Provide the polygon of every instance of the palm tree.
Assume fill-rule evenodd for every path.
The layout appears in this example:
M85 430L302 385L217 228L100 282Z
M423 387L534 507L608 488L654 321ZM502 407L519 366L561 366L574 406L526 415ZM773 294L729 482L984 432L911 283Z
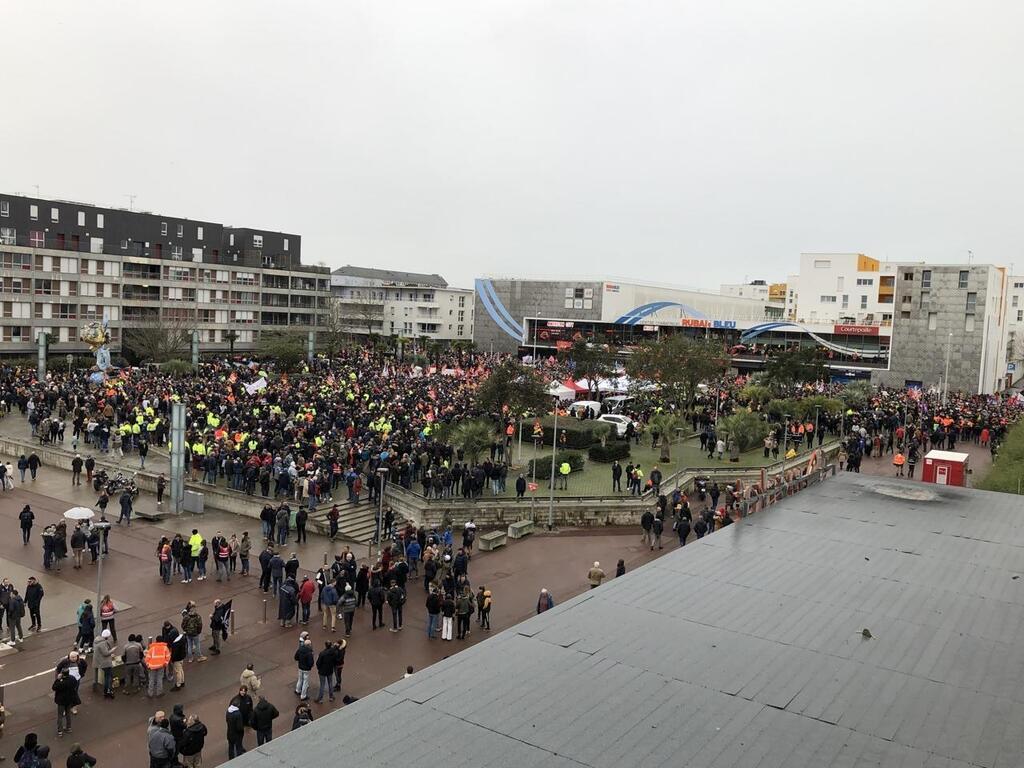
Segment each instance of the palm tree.
M650 421L650 426L652 430L656 430L661 436L660 448L661 450L659 462L663 464L670 463L671 459L670 452L670 446L676 430L684 425L682 421L677 415L670 413L662 413L654 416Z
M495 436L495 426L486 420L474 420L462 422L455 426L448 435L447 442L456 447L461 448L467 461L474 464L481 454L490 448Z
M234 354L234 347L235 343L239 338L239 333L233 330L229 330L224 334L224 338L229 344L229 352L232 357Z

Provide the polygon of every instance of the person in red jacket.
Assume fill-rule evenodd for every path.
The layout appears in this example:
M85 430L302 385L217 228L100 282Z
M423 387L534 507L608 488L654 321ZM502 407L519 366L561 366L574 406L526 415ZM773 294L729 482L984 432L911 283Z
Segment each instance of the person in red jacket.
M315 582L311 580L307 575L303 579L298 591L298 597L302 613L301 623L308 626L310 615L311 603L316 590Z

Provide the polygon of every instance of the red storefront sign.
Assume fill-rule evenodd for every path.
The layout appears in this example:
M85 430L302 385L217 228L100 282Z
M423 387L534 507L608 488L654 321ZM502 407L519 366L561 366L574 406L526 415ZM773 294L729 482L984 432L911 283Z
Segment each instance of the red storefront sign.
M879 327L868 325L834 325L834 334L849 335L874 336L879 336Z

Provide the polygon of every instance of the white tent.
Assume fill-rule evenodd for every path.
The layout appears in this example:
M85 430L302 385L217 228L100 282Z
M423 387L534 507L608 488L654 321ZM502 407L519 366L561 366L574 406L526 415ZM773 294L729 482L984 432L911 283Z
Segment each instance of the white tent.
M547 388L547 393L552 396L556 397L560 400L573 400L576 394L573 390L557 381L553 381Z

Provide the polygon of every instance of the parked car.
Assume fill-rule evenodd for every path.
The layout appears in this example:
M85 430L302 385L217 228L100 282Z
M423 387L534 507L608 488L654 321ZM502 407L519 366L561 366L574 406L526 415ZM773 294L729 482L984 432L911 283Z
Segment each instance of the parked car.
M612 424L615 428L615 436L618 438L623 438L626 436L628 425L634 422L628 417L617 414L605 414L598 417L597 421Z

